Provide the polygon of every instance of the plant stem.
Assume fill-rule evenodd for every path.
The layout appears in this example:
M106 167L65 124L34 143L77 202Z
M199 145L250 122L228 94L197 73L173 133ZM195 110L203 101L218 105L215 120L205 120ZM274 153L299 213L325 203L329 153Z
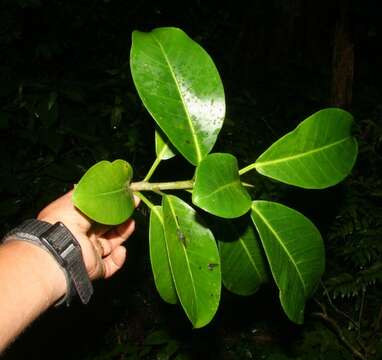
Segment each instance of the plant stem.
M148 172L143 181L149 181L149 180L153 174L157 167L161 161L161 160L158 156L153 163L151 167Z
M242 175L250 171L251 170L256 168L256 163L253 163L239 170L239 175Z
M135 192L134 194L138 197L151 209L155 206L151 201L146 198L143 194L139 192Z
M134 182L130 184L130 189L135 192L136 191L150 191L173 190L192 189L193 187L193 180L186 180L184 181L163 182L155 183L151 183L146 181Z

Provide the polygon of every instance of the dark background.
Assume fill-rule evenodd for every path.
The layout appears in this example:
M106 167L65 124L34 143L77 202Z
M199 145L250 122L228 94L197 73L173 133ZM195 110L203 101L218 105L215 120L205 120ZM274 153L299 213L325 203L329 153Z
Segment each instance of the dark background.
M71 189L88 167L100 160L126 159L133 165L136 180L144 176L154 158L153 121L142 106L133 85L129 68L129 56L132 30L148 31L159 26L178 26L206 49L216 63L225 87L227 107L227 117L215 150L230 152L239 157L240 167L250 163L269 145L315 111L330 106L338 106L351 111L356 120L355 133L360 143L360 156L353 174L342 185L320 192L290 188L250 174L248 179L257 185L256 196L282 200L310 217L322 231L327 247L327 271L314 299L308 305L305 326L292 325L281 312L276 290L270 285L253 296L244 298L224 292L221 307L214 321L205 329L193 330L180 309L163 303L156 292L151 273L147 249L147 212L141 208L136 214L138 229L128 243L129 259L127 266L111 281L96 283L96 294L90 305L56 309L45 314L22 335L5 355L3 359L164 359L168 358L275 359L321 359L381 358L381 290L382 268L381 181L379 177L382 133L381 117L382 11L379 1L328 1L278 0L224 3L212 1L161 2L113 0L51 1L33 0L2 0L0 4L0 168L0 223L3 234L24 219L35 215L45 204ZM184 160L174 159L162 164L155 178L164 180L188 178L193 172Z

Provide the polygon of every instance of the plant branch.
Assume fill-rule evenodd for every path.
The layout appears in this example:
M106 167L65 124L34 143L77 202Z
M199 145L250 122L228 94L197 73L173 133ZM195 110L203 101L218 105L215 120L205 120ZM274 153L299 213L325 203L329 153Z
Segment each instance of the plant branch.
M351 352L354 356L358 358L363 360L367 360L367 356L363 355L356 347L352 345L348 339L347 339L342 330L335 320L328 315L325 305L321 303L318 299L314 298L314 300L320 308L322 312L317 312L310 314L323 320L326 324L330 325L331 328L335 333L340 340Z
M333 302L330 296L329 292L322 281L320 281L320 285L322 286L324 290L324 294L325 294L328 300L329 304L332 308L334 311L343 316L353 324L358 331L359 325L359 324L347 314L339 309Z
M239 175L242 175L250 171L251 170L256 168L256 163L253 163L239 170Z
M146 181L134 182L129 185L130 189L135 192L136 191L151 191L174 190L179 190L192 189L193 187L193 180L187 180L183 181L163 182L154 183L151 183Z
M141 193L139 192L135 192L134 194L140 199L151 209L155 206L152 202Z
M157 167L161 161L162 160L158 157L157 157L150 168L143 181L149 181L149 180L153 174Z
M329 324L335 333L341 341L351 352L354 356L362 360L366 360L367 358L355 347L354 347L346 337L340 327L333 318L329 317L326 312L322 313L318 312L320 313L313 313L312 315L319 318L323 320L328 324Z
M362 338L361 337L361 327L363 314L365 302L365 298L366 290L363 290L362 293L361 303L359 312L358 323L358 339Z

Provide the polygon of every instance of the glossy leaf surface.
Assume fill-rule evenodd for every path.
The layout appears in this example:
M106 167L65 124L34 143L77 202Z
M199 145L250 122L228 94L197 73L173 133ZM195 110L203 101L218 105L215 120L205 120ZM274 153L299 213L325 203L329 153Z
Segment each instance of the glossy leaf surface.
M266 282L268 277L263 250L256 234L252 223L244 223L236 221L219 221L217 224L218 230L215 234L218 241L222 272L222 278L224 286L230 291L239 295L250 295L256 292L259 288L261 284Z
M268 260L273 277L278 287L281 304L285 312L290 319L299 324L303 323L305 301L312 293L324 271L324 246L320 233L311 221L297 211L277 203L265 201L253 201L251 216L259 234Z
M158 131L155 131L155 144L156 156L161 160L167 160L172 158L176 155L175 154L172 150L170 144L168 144L168 140L163 137Z
M285 183L305 188L320 189L334 185L343 180L351 171L357 157L357 142L351 134L353 119L352 115L342 109L328 108L317 112L298 125L296 129L283 137L272 145L256 160L255 165L257 172Z
M210 322L217 310L220 301L221 283L221 276L220 261L217 246L212 233L203 223L194 210L186 203L180 199L171 195L163 197L163 209L165 236L173 278L178 296L184 310L195 328L199 328L204 326Z
M100 223L111 225L116 225L122 223L130 217L134 210L134 200L131 192L128 187L133 175L133 172L130 164L123 160L115 160L114 162L102 161L89 168L76 186L72 199L75 206L91 219Z
M233 218L241 216L249 210L251 206L251 199L248 193L241 183L239 176L237 160L233 155L220 153L209 154L198 166L195 175L195 180L192 198L193 203L204 210L214 215L225 218Z
M185 34L182 30L175 28L159 28L147 33L134 31L133 36L130 63L133 79L140 97L149 112L177 150L193 165L197 165L211 150L222 126L225 114L225 102L223 86L219 74L212 60L205 50Z
M164 223L162 210L161 206L156 206L151 209L150 215L149 234L149 244L151 265L154 277L156 287L162 299L167 302L173 304L177 303L177 296L176 291L172 277L168 256L164 232Z

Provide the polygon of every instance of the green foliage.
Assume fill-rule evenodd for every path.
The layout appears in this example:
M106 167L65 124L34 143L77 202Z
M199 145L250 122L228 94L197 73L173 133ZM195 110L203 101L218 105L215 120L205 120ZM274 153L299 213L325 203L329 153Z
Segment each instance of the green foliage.
M167 255L168 251L167 245L165 237L163 213L161 206L155 206L151 209L150 216L149 234L150 254L150 259L156 287L162 299L167 302L173 304L177 303L178 298L171 272L169 259Z
M259 234L268 260L273 277L280 291L280 299L282 307L289 318L296 323L303 323L305 302L312 294L314 289L324 270L324 248L320 233L314 225L308 219L298 212L278 203L263 201L253 201L251 216Z
M105 161L101 161L90 168L81 179L76 186L73 196L73 201L81 210L86 215L92 219L103 224L114 225L119 224L129 218L134 210L134 201L132 193L129 188L129 185L133 175L132 167L125 160L116 160L112 163Z
M164 230L169 262L174 283L180 301L188 317L195 328L203 327L211 321L219 305L221 288L221 278L220 261L217 246L212 233L202 222L195 212L189 205L173 195L165 195L163 199Z
M196 165L209 153L214 145L219 132L223 124L225 112L224 90L217 70L211 58L200 46L179 29L173 28L158 28L149 33L134 32L133 36L130 61L133 79L139 94L145 106L171 142L177 149L191 164Z
M349 173L354 165L357 155L357 142L351 134L351 128L354 118L348 113L340 109L325 109L314 114L299 124L297 128L280 139L276 142L260 156L252 166L261 174L276 179L285 183L305 188L320 189L334 185L343 180Z
M194 187L192 195L192 199L193 203L202 209L214 215L225 218L235 218L243 215L248 212L251 205L251 200L250 196L240 181L237 159L230 154L215 153L209 155L201 161L195 172L195 178Z
M173 28L158 28L149 33L134 32L130 63L134 83L144 105L164 134L156 132L156 159L142 182L131 182L132 169L119 174L120 169L110 169L114 164L101 162L86 173L74 192L74 204L95 220L106 219L109 224L122 222L130 216L132 204L131 192L135 193L152 211L150 225L150 254L156 285L163 300L175 303L177 298L194 327L203 327L213 319L219 305L223 270L223 282L235 293L252 294L268 277L267 260L272 275L280 292L281 305L290 319L297 323L303 323L305 302L315 289L324 269L324 249L320 233L310 221L297 211L276 203L265 201L252 201L251 217L263 244L261 248L253 230L235 229L235 221L229 222L232 245L222 244L229 240L225 235L220 238L220 256L213 233L195 210L181 198L163 193L168 190L191 190L193 204L214 215L224 218L250 217L251 199L239 176L253 169L263 174L289 184L307 188L323 188L336 184L350 173L357 154L357 143L351 135L352 116L343 110L326 109L312 115L291 132L276 142L254 163L240 170L236 159L232 154L218 153L210 154L223 123L225 111L224 91L216 67L207 53L181 30ZM174 156L171 145L196 168L194 177L190 180L155 183L148 182L160 162ZM161 208L155 205L141 193L148 190L162 196ZM124 197L128 199L126 209L121 206ZM102 198L107 206L102 208Z
M241 224L235 219L230 221L218 221L216 228L216 235L218 242L221 261L222 273L222 280L225 287L230 291L239 295L250 295L256 292L262 284L268 281L268 272L257 235L252 224L247 221Z
M159 131L155 131L155 149L157 158L161 160L166 160L170 159L175 156L175 153L172 151L171 146L168 141L164 140L163 135L161 135Z
M381 149L382 127L375 122L367 120L359 123L357 127L357 135L360 140L360 157L353 176L344 183L344 198L337 216L328 232L327 251L327 270L322 282L322 292L316 294L321 308L322 319L328 323L328 327L336 334L338 338L346 340L345 346L359 358L369 359L379 359L382 351L378 348L381 335L382 261L382 247L381 243L382 229L381 195L380 191L381 181L379 173L382 165Z

